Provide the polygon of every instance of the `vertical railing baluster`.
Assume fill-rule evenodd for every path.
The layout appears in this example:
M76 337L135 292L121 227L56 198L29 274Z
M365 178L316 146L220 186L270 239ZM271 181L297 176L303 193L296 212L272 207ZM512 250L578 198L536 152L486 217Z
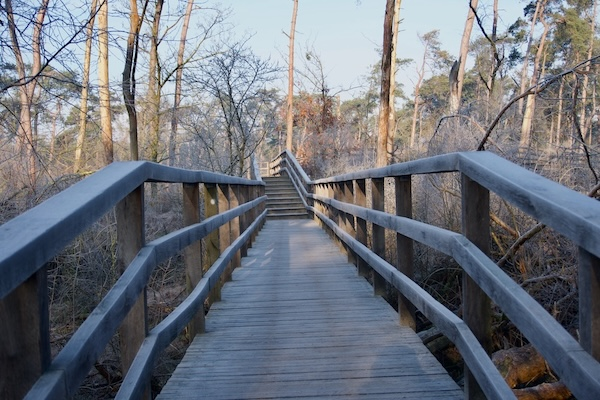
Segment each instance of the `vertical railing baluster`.
M184 258L186 274L186 290L188 295L192 292L203 276L202 263L202 242L198 241L185 248L184 253ZM185 226L192 225L201 222L200 209L200 191L198 183L191 184L183 183L183 221ZM204 311L202 307L188 325L188 332L190 341L198 334L204 332Z
M579 326L580 342L583 348L591 354L595 359L600 361L600 259L582 248L579 248L579 271L578 275L579 303Z
M371 185L372 207L374 210L385 211L385 196L384 191L385 183L384 178L371 178ZM385 260L385 230L386 229L372 222L372 251ZM387 286L385 279L375 271L373 269L373 287L376 295L385 295Z
M355 203L357 206L365 208L367 206L366 183L366 179L359 179L354 181L355 191ZM365 219L358 217L356 219L356 240L367 247L368 244L367 223ZM370 266L361 258L357 256L357 270L359 275L366 277L370 274Z
M395 177L396 216L412 218L412 191L411 176ZM396 237L397 269L411 279L414 279L413 240L397 232ZM402 294L398 293L398 308L400 321L401 325L409 327L416 331L415 312L415 308Z
M116 208L117 230L117 261L121 275L145 244L144 207L144 189L143 185L133 191L117 204ZM147 314L146 291L145 288L124 320L119 331L122 372L124 377L131 365L147 333Z
M463 174L462 179L462 230L465 237L475 244L484 254L489 254L490 226L490 198L488 190ZM463 272L463 297L462 304L464 320L487 352L491 351L491 301L483 291L467 274ZM465 368L465 395L467 399L485 399L483 392L471 373Z

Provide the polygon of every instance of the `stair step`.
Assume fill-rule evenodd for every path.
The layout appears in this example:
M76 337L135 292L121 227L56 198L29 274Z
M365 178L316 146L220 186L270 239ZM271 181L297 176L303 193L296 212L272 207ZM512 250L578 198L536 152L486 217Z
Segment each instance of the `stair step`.
M264 178L266 184L265 193L267 196L267 202L266 206L268 211L267 218L272 219L307 219L309 215L299 194L288 176L282 176Z

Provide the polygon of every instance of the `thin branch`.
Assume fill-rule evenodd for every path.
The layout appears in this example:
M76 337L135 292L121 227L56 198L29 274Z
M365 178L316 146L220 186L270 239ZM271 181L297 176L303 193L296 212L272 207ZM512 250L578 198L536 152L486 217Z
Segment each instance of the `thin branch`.
M485 150L485 145L493 131L503 116L510 107L521 99L531 95L536 95L540 93L553 83L560 79L573 73L579 73L578 68L588 63L593 63L600 59L600 55L584 61L572 68L559 74L552 76L533 86L523 93L512 98L501 110L487 129L484 136L478 146L476 151L481 151Z

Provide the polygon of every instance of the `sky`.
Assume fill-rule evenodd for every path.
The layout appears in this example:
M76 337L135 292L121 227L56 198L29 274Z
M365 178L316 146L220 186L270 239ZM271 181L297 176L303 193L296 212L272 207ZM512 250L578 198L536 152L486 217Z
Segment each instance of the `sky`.
M323 63L329 85L336 91L357 86L378 60L377 48L381 46L383 31L383 20L386 0L299 0L296 33L296 58L300 58L299 49L313 47ZM468 8L468 0L403 0L400 13L401 21L398 39L398 58L411 58L418 61L422 58L423 48L417 36L435 29L439 30L443 49L456 57L458 53ZM293 6L293 0L217 0L220 4L232 10L231 20L235 26L235 34L242 35L246 33L253 35L250 44L255 52L262 57L270 57L281 65L286 66L288 39L284 32L289 33ZM499 33L521 16L524 4L519 0L501 0L499 6L500 14ZM407 94L412 93L416 76L416 67L413 63L400 73L397 79ZM479 0L481 16L491 13L491 0ZM343 92L342 97L348 97L360 89L353 92ZM472 38L480 32L475 25Z

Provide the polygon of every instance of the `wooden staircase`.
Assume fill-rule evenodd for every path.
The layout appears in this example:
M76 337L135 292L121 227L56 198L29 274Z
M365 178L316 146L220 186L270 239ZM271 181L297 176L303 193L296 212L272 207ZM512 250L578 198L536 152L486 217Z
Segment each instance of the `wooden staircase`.
M287 174L283 174L279 176L269 177L262 178L266 184L265 192L268 198L266 205L268 210L267 219L303 219L308 218L308 213L294 185Z

